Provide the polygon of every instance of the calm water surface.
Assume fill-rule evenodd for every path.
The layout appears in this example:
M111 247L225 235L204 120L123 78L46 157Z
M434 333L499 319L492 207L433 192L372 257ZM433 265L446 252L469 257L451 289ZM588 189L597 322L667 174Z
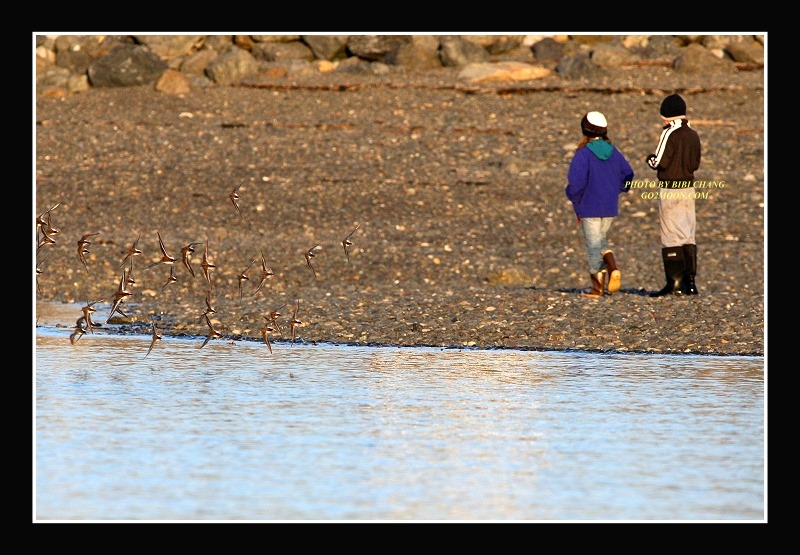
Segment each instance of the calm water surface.
M375 348L277 343L271 355L263 343L214 340L200 350L201 340L164 337L145 358L151 337L88 334L72 347L68 330L42 326L35 333L34 521L240 520L277 521L443 521L660 520L765 521L765 366L763 357L676 356L406 348Z

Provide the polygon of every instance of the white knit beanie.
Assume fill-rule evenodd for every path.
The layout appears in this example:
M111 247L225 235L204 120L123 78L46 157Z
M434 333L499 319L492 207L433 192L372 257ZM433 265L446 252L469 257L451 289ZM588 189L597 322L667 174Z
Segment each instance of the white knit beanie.
M581 119L581 128L584 135L590 137L599 137L607 135L607 121L604 115L597 111L590 111Z

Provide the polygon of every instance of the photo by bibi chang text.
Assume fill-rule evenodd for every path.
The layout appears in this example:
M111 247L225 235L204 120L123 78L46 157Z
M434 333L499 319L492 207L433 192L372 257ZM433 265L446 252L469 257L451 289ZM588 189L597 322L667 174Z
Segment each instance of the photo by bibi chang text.
M627 181L625 185L627 189L649 189L641 191L640 197L644 199L680 199L685 198L706 199L710 198L708 189L722 189L726 187L726 181L705 181L701 180L693 181L662 181L635 180L631 181Z

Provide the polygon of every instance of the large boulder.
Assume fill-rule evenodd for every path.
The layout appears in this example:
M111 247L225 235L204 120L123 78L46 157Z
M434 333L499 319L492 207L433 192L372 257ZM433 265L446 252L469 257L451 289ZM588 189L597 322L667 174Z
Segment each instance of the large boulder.
M106 55L92 63L88 69L89 81L93 87L123 87L154 84L168 68L167 63L161 59L146 46L123 44L116 47Z

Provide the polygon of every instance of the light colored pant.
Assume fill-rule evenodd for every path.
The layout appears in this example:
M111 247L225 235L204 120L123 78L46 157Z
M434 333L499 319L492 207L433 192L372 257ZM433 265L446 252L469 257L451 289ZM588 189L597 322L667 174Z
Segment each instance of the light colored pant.
M611 250L607 238L608 233L614 221L614 217L603 217L601 218L582 218L581 224L585 242L589 272L594 275L606 266L602 258L602 253Z
M696 224L695 211L695 187L682 189L672 189L660 188L662 196L671 194L680 198L658 198L660 228L660 235L662 247L675 247L687 244L696 244L695 239Z

